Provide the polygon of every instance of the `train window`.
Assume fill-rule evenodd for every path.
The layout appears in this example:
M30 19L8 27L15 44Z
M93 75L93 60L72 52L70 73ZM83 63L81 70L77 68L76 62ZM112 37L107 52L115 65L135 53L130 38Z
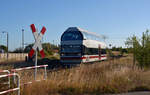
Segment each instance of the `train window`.
M81 56L83 54L79 53L61 53L61 56Z
M88 48L84 46L83 50L83 54L86 55L97 55L98 53L98 48Z
M106 49L102 49L101 52L101 54L106 54Z
M88 48L89 52L89 55L94 55L98 54L98 49L96 48Z
M83 36L82 35L79 31L68 31L70 32L65 32L62 36L61 40L63 41L74 40L83 40Z

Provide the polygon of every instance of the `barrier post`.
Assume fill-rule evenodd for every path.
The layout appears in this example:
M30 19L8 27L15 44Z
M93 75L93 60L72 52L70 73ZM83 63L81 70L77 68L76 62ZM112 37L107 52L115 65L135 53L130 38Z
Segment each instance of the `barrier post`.
M12 92L18 90L18 95L20 95L20 76L18 74L14 73L10 74L4 75L0 75L0 78L6 77L17 76L18 78L18 82L17 80L18 84L17 82L17 88L10 89L5 91L0 92L0 95L3 94L10 92Z
M17 77L13 76L14 83L16 83L16 78ZM15 74L15 70L13 70L14 75Z
M36 48L35 55L35 67L37 67L37 53L38 53ZM35 73L34 78L36 81L37 73L37 68L35 68Z
M20 95L20 76L18 74L18 83L17 84L19 88L18 93L18 95Z
M45 74L44 78L46 81L47 77L47 67L45 66L44 68L45 72L44 76Z

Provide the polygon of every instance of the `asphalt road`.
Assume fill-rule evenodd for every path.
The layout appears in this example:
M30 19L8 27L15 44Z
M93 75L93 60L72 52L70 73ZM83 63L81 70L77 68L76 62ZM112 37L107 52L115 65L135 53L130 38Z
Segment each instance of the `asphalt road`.
M150 91L144 91L142 92L133 92L120 94L112 94L115 95L150 95Z

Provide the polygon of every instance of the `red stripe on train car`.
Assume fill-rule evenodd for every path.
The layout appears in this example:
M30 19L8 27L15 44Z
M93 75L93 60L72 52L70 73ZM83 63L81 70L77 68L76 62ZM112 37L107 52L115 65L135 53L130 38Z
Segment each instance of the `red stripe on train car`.
M91 56L88 58L99 58L99 56Z
M62 60L78 60L84 58L82 57L61 57Z
M78 60L90 58L90 59L95 58L99 58L99 56L90 56L88 57L61 57L62 60ZM107 57L105 56L101 56L101 58L103 57Z

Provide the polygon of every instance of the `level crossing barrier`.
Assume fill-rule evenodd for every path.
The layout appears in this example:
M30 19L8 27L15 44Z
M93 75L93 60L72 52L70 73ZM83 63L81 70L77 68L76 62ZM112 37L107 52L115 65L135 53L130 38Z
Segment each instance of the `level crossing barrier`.
M0 73L5 73L10 74L10 71L8 70L0 70ZM4 84L8 84L10 89L10 77L8 77L8 83L2 83Z
M18 80L17 83L17 87L12 89L10 89L0 92L0 95L5 94L11 92L19 90L18 91L18 95L20 95L20 76L18 74L14 73L10 74L4 75L0 75L0 79L1 78L7 77L16 76Z
M47 78L47 69L48 65L39 65L37 66L27 67L15 69L12 69L11 72L15 73L19 71L26 70L35 69L40 68L44 68L44 79L43 80L46 80ZM26 83L21 84L21 85L30 84L33 82L31 81ZM36 75L34 79L36 80L34 81L41 81L41 80L37 80ZM14 75L14 77L14 83L16 80Z

